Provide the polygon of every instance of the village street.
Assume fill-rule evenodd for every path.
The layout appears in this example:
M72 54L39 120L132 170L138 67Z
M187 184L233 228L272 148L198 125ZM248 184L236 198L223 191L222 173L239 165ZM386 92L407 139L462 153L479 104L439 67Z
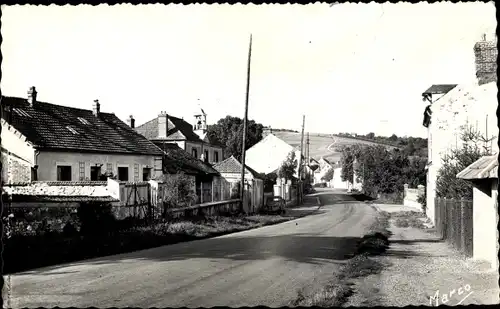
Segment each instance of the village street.
M178 306L196 307L227 306L253 306L265 304L272 307L284 306L295 299L299 288L316 289L324 285L351 255L357 238L362 236L373 220L376 211L367 204L355 201L352 197L338 190L326 189L317 193L323 207L308 207L313 213L298 220L210 239L185 243L86 261L69 265L46 268L12 275L10 279L10 307L96 306L100 307L125 306L151 307Z

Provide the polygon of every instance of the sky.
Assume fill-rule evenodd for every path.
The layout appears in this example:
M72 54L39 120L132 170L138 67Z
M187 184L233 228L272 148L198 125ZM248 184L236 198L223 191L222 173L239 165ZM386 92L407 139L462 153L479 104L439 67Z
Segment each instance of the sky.
M354 132L352 133L427 137L422 121L425 106L420 94L433 84L459 84L475 82L473 45L485 33L494 33L496 28L496 13L494 3L471 2L455 4L449 2L380 4L347 3L330 7L327 3L304 5L123 5L35 6L2 6L2 79L0 85L3 95L25 97L30 86L36 86L39 101L91 110L94 99L100 99L101 111L114 113L123 120L133 114L137 126L156 117L161 111L191 121L199 106L204 108L209 125L228 115L244 118L249 37L252 33L251 73L248 118L274 128L301 129L302 115L306 116L305 131L321 133Z

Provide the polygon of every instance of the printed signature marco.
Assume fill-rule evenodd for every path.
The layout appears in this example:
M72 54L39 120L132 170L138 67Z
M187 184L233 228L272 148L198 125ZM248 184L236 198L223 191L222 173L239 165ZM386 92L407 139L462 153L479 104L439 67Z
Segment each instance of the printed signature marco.
M441 304L446 304L451 300L455 300L459 299L459 301L454 305L459 305L465 301L473 292L471 291L471 287L468 283L465 286L450 290L447 294L441 294L440 296L440 292L438 289L434 295L429 297L430 305L432 306L433 305L438 306Z

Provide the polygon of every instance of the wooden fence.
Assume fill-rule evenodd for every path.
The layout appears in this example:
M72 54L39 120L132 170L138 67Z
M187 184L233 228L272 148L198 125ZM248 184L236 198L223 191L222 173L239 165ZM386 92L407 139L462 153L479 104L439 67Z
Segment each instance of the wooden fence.
M460 200L435 198L436 211L435 224L437 231L441 238L468 257L472 257L473 251L473 202L469 200Z

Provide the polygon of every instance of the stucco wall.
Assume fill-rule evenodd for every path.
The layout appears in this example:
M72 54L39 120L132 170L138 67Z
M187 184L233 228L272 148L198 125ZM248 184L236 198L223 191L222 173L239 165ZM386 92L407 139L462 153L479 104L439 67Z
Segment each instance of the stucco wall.
M13 127L8 125L3 119L1 121L2 129L1 133L2 177L6 183L13 182L24 182L31 181L31 169L34 165L34 156L35 150L22 134Z
M161 161L155 161L155 156L137 155L107 154L85 153L56 152L50 151L42 151L38 157L37 163L38 165L38 179L47 181L51 180L53 181L57 180L57 165L67 165L71 166L72 180L76 181L80 180L80 162L85 162L85 168L84 174L85 179L90 179L90 167L96 164L103 164L101 168L102 173L106 172L108 167L108 163L110 163L114 175L117 175L118 167L124 166L128 167L129 181L136 181L135 164L138 164L138 181L142 181L143 170L147 165L151 167L151 176L155 178L155 169L162 169L154 164L161 164Z
M342 171L342 168L335 168L334 171L333 186L334 188L343 189L348 189L348 182L346 181L342 181L341 175Z
M497 204L496 199L498 180L495 180L492 185L491 191L489 187L485 192L476 187L474 187L473 206L473 258L478 259L485 260L491 263L492 268L498 269L498 232L497 228L498 216ZM491 192L491 196L487 194Z

